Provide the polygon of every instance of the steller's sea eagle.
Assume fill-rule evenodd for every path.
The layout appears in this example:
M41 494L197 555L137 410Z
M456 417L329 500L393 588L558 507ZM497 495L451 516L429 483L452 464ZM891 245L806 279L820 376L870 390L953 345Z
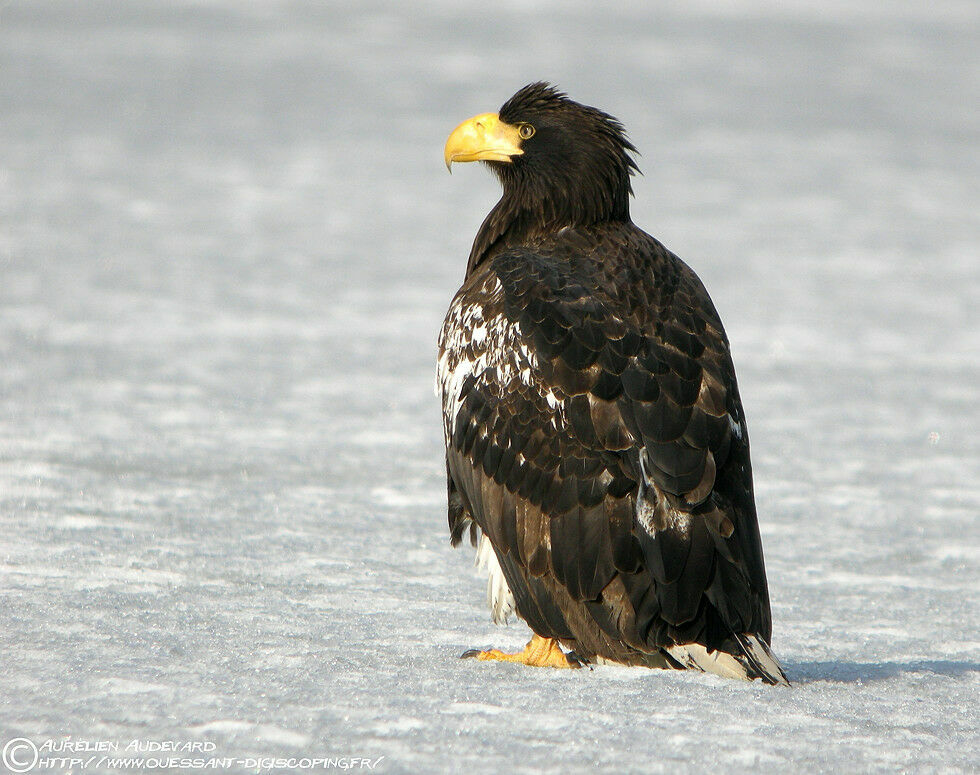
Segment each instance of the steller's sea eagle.
M468 532L489 575L488 600L496 623L516 612L535 633L523 652L468 651L464 656L562 668L600 662L695 670L776 684L789 683L770 649L771 613L753 493L748 436L727 337L710 297L694 271L629 219L634 149L618 120L597 109L579 104L546 83L523 87L495 113L481 114L458 125L445 144L445 163L485 161L501 181L504 195L482 223L469 256L464 283L451 303L439 339L437 386L442 400L448 483L449 524L453 546Z

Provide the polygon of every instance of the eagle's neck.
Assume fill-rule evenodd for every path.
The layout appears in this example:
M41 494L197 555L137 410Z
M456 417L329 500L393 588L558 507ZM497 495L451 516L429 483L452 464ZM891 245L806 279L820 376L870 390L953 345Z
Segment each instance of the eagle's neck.
M484 221L474 241L468 261L466 276L469 276L496 254L512 246L524 244L531 240L535 232L541 232L540 226L536 228L533 214L505 195L490 212Z
M629 167L625 165L608 176L569 176L560 182L539 180L518 172L512 165L490 162L491 166L503 183L504 194L485 219L472 246L467 267L467 277L499 252L515 246L525 245L542 240L566 227L579 228L615 221L629 221L629 198L631 191L629 180Z

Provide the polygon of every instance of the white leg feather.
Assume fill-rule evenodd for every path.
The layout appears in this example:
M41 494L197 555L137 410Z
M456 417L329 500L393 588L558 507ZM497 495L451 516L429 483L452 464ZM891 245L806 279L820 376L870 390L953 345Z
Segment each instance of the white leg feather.
M490 541L481 533L476 555L476 566L488 573L487 592L487 600L491 613L492 619L495 624L505 624L515 609L515 602L498 561L496 554Z

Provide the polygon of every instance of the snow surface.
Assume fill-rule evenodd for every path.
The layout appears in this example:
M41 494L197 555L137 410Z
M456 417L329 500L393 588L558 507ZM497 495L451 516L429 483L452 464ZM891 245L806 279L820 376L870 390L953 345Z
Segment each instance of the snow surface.
M980 670L980 224L980 7L974 2L629 2L599 9L591 2L432 3L188 2L4 2L0 7L0 742L13 738L127 742L136 739L214 742L217 756L383 756L381 772L610 772L977 771ZM457 660L471 646L520 647L527 629L492 627L471 553L448 547L439 409L432 393L436 335L478 225L497 196L496 182L476 164L445 174L443 140L462 118L497 107L520 85L543 77L620 117L643 154L633 218L696 267L713 295L732 340L753 445L757 492L773 602L774 646L795 686L786 691L699 675L609 667L569 673Z

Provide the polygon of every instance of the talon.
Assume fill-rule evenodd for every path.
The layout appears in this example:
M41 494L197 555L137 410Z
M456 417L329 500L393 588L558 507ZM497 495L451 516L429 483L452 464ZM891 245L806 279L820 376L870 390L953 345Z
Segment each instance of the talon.
M481 661L501 661L516 662L531 666L578 669L588 664L584 659L574 654L566 654L560 647L555 639L542 637L535 634L522 652L510 654L494 649L483 651L472 649L463 653L460 658L475 658Z

